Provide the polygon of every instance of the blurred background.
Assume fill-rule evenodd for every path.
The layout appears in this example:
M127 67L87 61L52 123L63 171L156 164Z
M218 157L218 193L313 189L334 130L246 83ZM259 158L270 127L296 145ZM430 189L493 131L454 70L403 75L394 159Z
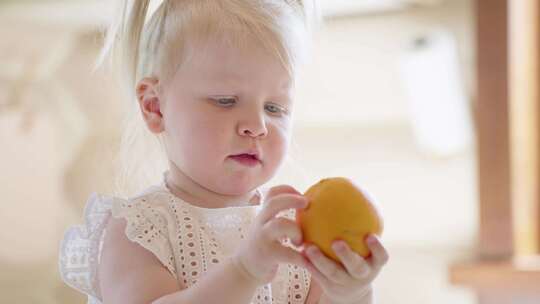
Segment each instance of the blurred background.
M316 37L313 61L302 74L298 90L292 159L268 185L288 183L303 191L323 177L348 176L369 190L378 201L385 223L383 240L392 257L375 283L377 303L461 303L540 303L540 298L523 291L510 291L500 296L506 274L520 275L519 279L540 285L538 262L521 263L518 271L514 266L517 250L516 234L529 236L521 245L523 256L534 257L537 252L538 202L534 187L538 186L537 163L513 157L521 166L510 167L511 150L524 142L534 161L538 159L535 132L515 141L511 140L508 90L511 60L507 61L511 40L503 30L510 27L508 1L440 0L322 0L321 5L325 23ZM0 303L86 303L86 298L61 282L58 272L58 252L60 239L68 226L81 223L84 204L91 192L112 193L113 157L119 143L120 93L104 71L91 72L102 41L102 30L110 15L110 2L99 0L0 1L0 197ZM530 191L525 215L529 234L517 229L511 184L516 179ZM522 180L516 167L537 168ZM482 63L478 54L486 54L495 59ZM538 103L538 94L521 97ZM533 87L525 86L526 91L537 90L538 80ZM540 126L534 116L528 122ZM535 43L528 50L538 50Z

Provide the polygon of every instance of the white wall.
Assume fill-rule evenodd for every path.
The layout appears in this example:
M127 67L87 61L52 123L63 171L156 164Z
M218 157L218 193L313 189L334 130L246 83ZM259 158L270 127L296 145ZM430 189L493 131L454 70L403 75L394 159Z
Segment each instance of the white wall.
M351 123L364 125L406 123L408 122L406 97L399 71L399 64L402 55L411 45L414 38L438 28L446 30L456 39L463 75L470 95L474 94L469 89L473 87L474 59L473 34L472 1L468 0L443 1L439 6L417 8L390 14L354 16L327 20L324 26L316 38L313 63L308 66L300 80L298 91L298 103L297 120L301 125L338 124Z

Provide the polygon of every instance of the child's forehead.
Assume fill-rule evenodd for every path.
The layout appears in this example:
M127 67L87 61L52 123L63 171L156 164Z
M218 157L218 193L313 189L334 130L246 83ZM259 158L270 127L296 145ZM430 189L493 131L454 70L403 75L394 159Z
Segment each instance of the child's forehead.
M280 86L286 88L291 86L291 80L287 71L280 60L274 55L260 46L253 44L241 47L233 45L217 40L210 40L204 43L194 43L190 45L189 55L183 65L184 70L192 75L197 74L210 79L226 79L232 82L238 81L239 82L251 77L255 74L266 73L271 73L276 81L280 82Z
M218 67L225 67L229 64L253 64L253 63L261 65L271 63L279 63L279 59L274 55L254 41L250 41L241 44L233 42L221 41L224 39L213 39L209 38L204 41L194 41L187 44L189 56L193 63L200 65L216 66L215 63L219 62Z

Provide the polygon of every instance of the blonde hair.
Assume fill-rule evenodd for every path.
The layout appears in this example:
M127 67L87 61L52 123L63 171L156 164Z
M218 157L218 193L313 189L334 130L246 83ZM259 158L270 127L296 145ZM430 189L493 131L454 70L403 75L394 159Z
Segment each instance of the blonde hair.
M192 42L203 43L209 39L220 39L234 47L243 48L248 40L254 39L279 59L294 81L297 70L310 55L313 27L319 24L320 18L315 0L164 0L160 1L140 0L119 0L112 22L108 28L104 46L96 64L100 66L108 59L121 81L128 111L124 120L124 128L117 158L116 194L126 196L132 195L142 187L159 179L168 165L162 138L153 134L146 129L135 94L136 85L143 77L157 76L161 85L166 84L180 67L190 57L189 46Z

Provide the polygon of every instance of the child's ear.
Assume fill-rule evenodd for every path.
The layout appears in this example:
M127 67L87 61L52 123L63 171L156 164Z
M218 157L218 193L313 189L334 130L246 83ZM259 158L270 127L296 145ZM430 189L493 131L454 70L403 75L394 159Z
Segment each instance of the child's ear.
M154 133L161 133L164 129L163 116L161 112L161 103L159 91L159 80L154 77L146 77L139 81L136 87L136 96L144 119L149 130Z

